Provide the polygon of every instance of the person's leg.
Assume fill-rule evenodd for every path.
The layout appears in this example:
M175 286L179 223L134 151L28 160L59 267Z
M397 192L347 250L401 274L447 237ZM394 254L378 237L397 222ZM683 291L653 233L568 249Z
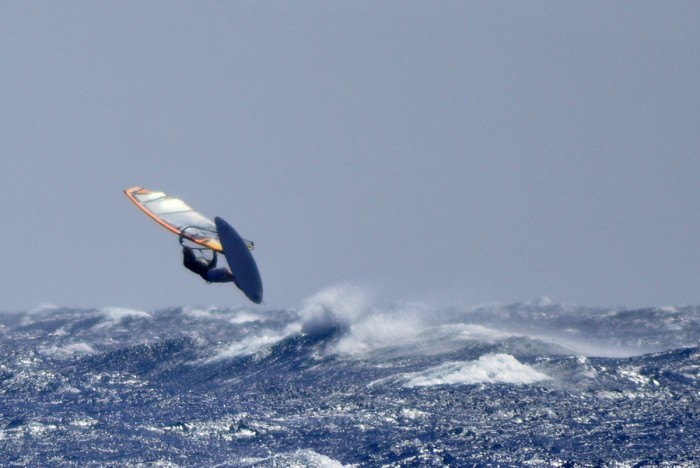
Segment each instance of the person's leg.
M207 277L207 281L214 283L220 283L233 282L234 278L230 271L225 268L218 268L216 269L212 269L208 271Z

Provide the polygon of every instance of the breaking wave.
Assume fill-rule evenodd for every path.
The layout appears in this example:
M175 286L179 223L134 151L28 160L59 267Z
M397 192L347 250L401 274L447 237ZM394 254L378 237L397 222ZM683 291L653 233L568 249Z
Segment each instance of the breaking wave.
M506 354L489 354L481 356L477 361L457 362L446 362L422 371L403 374L387 379L383 379L383 382L390 381L397 381L402 382L404 386L409 388L439 385L447 385L491 383L530 384L550 379L550 377L528 366L521 363L513 356Z

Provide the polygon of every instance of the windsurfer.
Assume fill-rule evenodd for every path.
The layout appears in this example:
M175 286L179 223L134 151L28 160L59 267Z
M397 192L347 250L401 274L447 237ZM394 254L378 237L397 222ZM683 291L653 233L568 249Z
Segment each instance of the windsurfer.
M215 251L211 261L207 261L205 258L196 256L192 248L184 245L182 250L183 256L183 264L186 268L200 276L209 283L218 283L235 282L235 278L231 271L226 268L216 268L217 259Z

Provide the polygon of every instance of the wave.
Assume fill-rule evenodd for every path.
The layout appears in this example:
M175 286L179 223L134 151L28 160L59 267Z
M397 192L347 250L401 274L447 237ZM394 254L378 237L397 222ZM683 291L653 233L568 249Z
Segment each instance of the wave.
M438 354L451 352L471 343L491 343L522 339L538 344L541 352L563 352L604 357L624 357L695 345L700 334L700 307L666 307L629 310L618 308L610 309L585 307L555 303L545 297L528 303L480 306L472 308L438 307L428 304L401 302L385 306L376 303L368 291L352 285L338 285L322 291L306 300L299 314L304 325L293 329L310 332L340 326L348 331L330 351L347 356L363 357L384 352L391 354Z
M481 306L472 308L440 307L413 302L379 303L371 291L353 285L343 284L327 288L306 299L299 309L269 309L241 307L233 309L183 307L152 311L115 307L92 309L73 309L54 306L43 306L32 311L0 314L0 330L32 334L49 334L43 352L56 357L95 353L127 344L166 338L173 331L210 344L200 363L265 353L283 340L296 335L315 336L332 336L320 350L324 356L336 355L348 359L387 358L448 354L459 350L478 347L499 346L501 351L513 354L566 354L607 357L625 357L696 345L700 333L700 307L667 307L632 310L591 308L558 304L545 300L514 304Z
M351 285L335 285L309 297L299 308L283 309L259 307L177 307L151 311L115 307L80 309L53 306L0 315L0 435L7 464L48 466L59 459L79 464L173 464L216 466L338 466L342 463L412 465L529 464L559 465L569 462L592 466L604 459L653 465L665 460L685 462L697 443L697 391L700 381L698 307L650 308L636 310L587 308L544 301L471 307L441 307L413 302L381 303L371 291ZM659 428L651 440L647 427Z
M413 387L452 384L498 383L541 384L552 381L591 382L603 378L589 358L627 358L695 346L700 336L700 307L668 307L633 310L587 308L539 300L528 303L482 306L471 308L439 307L413 302L382 304L371 291L350 284L331 286L306 299L298 309L183 307L149 311L125 308L76 309L47 306L30 311L0 314L0 333L6 350L32 357L24 368L36 370L62 360L90 371L125 371L142 374L225 382L250 369L279 366L350 365L364 363L377 371L366 383L382 381ZM43 385L62 385L47 372ZM11 368L10 357L0 362Z

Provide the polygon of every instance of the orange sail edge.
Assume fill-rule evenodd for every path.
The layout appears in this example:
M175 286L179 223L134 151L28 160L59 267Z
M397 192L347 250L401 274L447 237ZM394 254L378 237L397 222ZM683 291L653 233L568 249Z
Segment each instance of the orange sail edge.
M199 245L218 252L222 252L223 248L220 242L216 236L213 222L194 210L179 199L169 196L162 192L150 190L139 186L134 186L124 190L125 195L144 213L159 224L170 231L191 241ZM146 203L157 201L176 203L191 212L191 216L197 219L203 225L197 226L179 226L172 223L163 217L173 213L157 212L151 209ZM211 235L194 235L184 230L189 227L193 227L202 231L211 233ZM142 199L151 194L163 194L155 199L143 201Z

